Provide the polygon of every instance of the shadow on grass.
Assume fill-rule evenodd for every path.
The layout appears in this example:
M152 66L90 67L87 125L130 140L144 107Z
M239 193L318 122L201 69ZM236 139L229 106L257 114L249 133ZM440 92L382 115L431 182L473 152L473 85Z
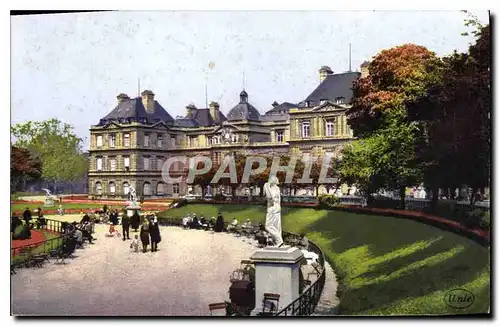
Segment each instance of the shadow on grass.
M348 214L340 212L328 212L325 216L305 227L306 232L320 232L323 239L330 239L328 246L322 248L340 278L339 293L341 301L339 309L341 314L377 313L378 308L387 313L402 313L382 307L396 306L402 301L412 299L421 303L409 308L414 314L457 313L447 307L443 301L433 295L442 296L447 291L475 281L488 265L489 259L488 250L466 238L420 223L380 216ZM489 300L489 295L482 293L478 303L470 308L469 312L484 312L484 300Z

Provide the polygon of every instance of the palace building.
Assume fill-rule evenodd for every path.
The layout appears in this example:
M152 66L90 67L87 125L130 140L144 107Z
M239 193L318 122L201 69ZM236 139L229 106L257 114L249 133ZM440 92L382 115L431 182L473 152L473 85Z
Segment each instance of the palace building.
M313 155L338 154L343 146L354 139L352 131L347 124L345 113L350 106L353 82L366 72L366 64L361 66L361 72L348 72L335 74L329 67L323 66L319 71L319 85L300 103L274 102L263 115L251 102L251 97L244 89L239 95L239 101L225 115L217 102L211 102L208 108L198 108L192 104L188 105L184 117L174 119L155 98L155 94L148 90L143 91L140 97L132 98L122 93L117 96L117 105L111 112L90 128L89 171L89 197L116 198L126 198L130 187L134 187L140 197L184 196L188 191L187 184L167 184L162 180L161 167L168 157L184 155L188 156L201 155L209 156L218 164L227 153L242 152L249 154L292 154L309 153ZM187 168L178 162L171 167L172 174L184 174Z

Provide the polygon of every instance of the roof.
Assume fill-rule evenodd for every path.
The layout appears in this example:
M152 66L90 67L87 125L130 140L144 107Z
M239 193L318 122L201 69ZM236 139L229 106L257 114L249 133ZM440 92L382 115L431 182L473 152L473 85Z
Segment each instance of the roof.
M175 119L174 124L172 124L176 127L189 128L194 128L199 127L199 125L196 121L196 120L189 118L183 118L179 119Z
M260 121L261 116L259 112L254 106L247 102L245 103L240 103L238 104L230 110L227 116L227 120L232 121L243 120L247 120Z
M210 114L210 109L204 108L202 109L197 109L190 112L186 117L187 118L194 120L200 126L212 126L222 123L222 122L227 120L226 116L221 112L219 110L219 115L220 119L219 123L215 122Z
M310 102L310 107L319 105L321 100L328 100L335 101L336 97L341 97L345 98L346 103L350 103L352 98L352 88L353 82L359 78L361 74L358 72L347 72L345 73L328 75L318 86L305 100Z
M291 108L297 108L298 106L298 104L288 103L290 102L284 102L278 105L275 105L278 103L274 102L273 104L273 108L268 111L265 113L266 115L271 114L279 114L283 112L284 113L288 113Z
M111 112L101 119L101 124L105 123L108 121L119 121L122 119L129 119L137 121L146 118L149 123L156 123L161 121L168 122L173 122L174 120L170 114L156 101L154 101L155 108L154 113L148 113L143 105L140 97L132 99L125 99L114 108Z
M261 121L268 122L282 121L286 121L289 120L289 114L287 113L283 114L270 114L262 115L261 117Z

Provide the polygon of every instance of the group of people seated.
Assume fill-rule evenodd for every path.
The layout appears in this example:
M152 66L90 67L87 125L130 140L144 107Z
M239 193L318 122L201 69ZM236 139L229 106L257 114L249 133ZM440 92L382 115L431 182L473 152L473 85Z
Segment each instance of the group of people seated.
M220 212L217 217L212 217L208 219L203 216L198 218L195 213L186 215L182 219L182 224L183 228L190 229L195 229L212 230L216 232L221 232L226 231L226 229L223 217Z

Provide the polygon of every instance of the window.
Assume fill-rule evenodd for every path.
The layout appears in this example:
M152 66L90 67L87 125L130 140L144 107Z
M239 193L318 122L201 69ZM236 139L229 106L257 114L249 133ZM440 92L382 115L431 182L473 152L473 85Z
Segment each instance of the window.
M310 135L310 123L309 121L306 121L302 122L302 137L305 138L309 137Z
M326 135L327 136L334 136L334 121L330 120L331 121L326 121L325 125Z
M145 182L143 186L143 195L146 196L151 196L152 194L152 187L150 183L149 182Z
M196 136L189 136L189 143L188 143L190 147L197 147L198 145L198 137Z
M175 183L177 184L173 184L173 194L179 194L179 184Z
M305 107L309 107L309 101L305 101L304 104Z
M124 182L123 185L123 193L124 195L128 195L129 193L129 184L128 182Z
M116 139L116 135L115 134L111 134L110 136L109 134L109 146L110 148L114 148L115 146Z
M164 183L160 182L157 185L156 193L159 197L160 196L164 195L165 191L164 187Z
M116 187L114 182L110 182L109 185L109 193L113 195L114 195L116 191Z
M95 187L95 192L97 195L101 195L102 193L102 186L101 182L96 182Z
M97 171L102 171L103 160L102 157L98 157L97 159L96 157L96 167Z
M97 147L102 147L103 142L103 138L102 135L98 135L97 138Z
M283 142L284 140L284 131L282 130L277 130L276 133L276 141L279 142Z
M222 156L220 152L215 152L213 155L213 160L215 164L220 164L221 162L221 156Z
M336 97L335 100L336 103L339 104L344 104L345 102L345 98L343 97Z
M325 99L321 99L320 102L320 104L324 104L329 100Z
M128 156L124 156L124 167L126 171L129 171L130 167L130 158Z
M149 147L150 145L150 136L149 134L145 134L144 137L144 145L145 147Z
M116 171L116 159L115 157L111 157L109 163L110 161L110 171Z
M151 166L151 170L156 171L157 169L157 163L156 165L157 161L156 159L153 155L153 157L151 157L150 162Z
M124 146L126 147L130 147L130 135L129 133L125 133L124 136Z
M175 147L176 145L176 137L177 136L173 135L171 137L171 143L172 147Z
M147 171L148 169L149 171L150 165L150 158L146 156L144 157L143 158L143 169Z
M162 135L158 135L157 140L157 146L158 148L162 148L163 144L163 137Z
M212 144L218 144L220 143L220 139L219 136L215 136L213 137L212 138Z
M160 172L161 171L164 163L163 160L164 160L163 157L157 157L157 168Z

